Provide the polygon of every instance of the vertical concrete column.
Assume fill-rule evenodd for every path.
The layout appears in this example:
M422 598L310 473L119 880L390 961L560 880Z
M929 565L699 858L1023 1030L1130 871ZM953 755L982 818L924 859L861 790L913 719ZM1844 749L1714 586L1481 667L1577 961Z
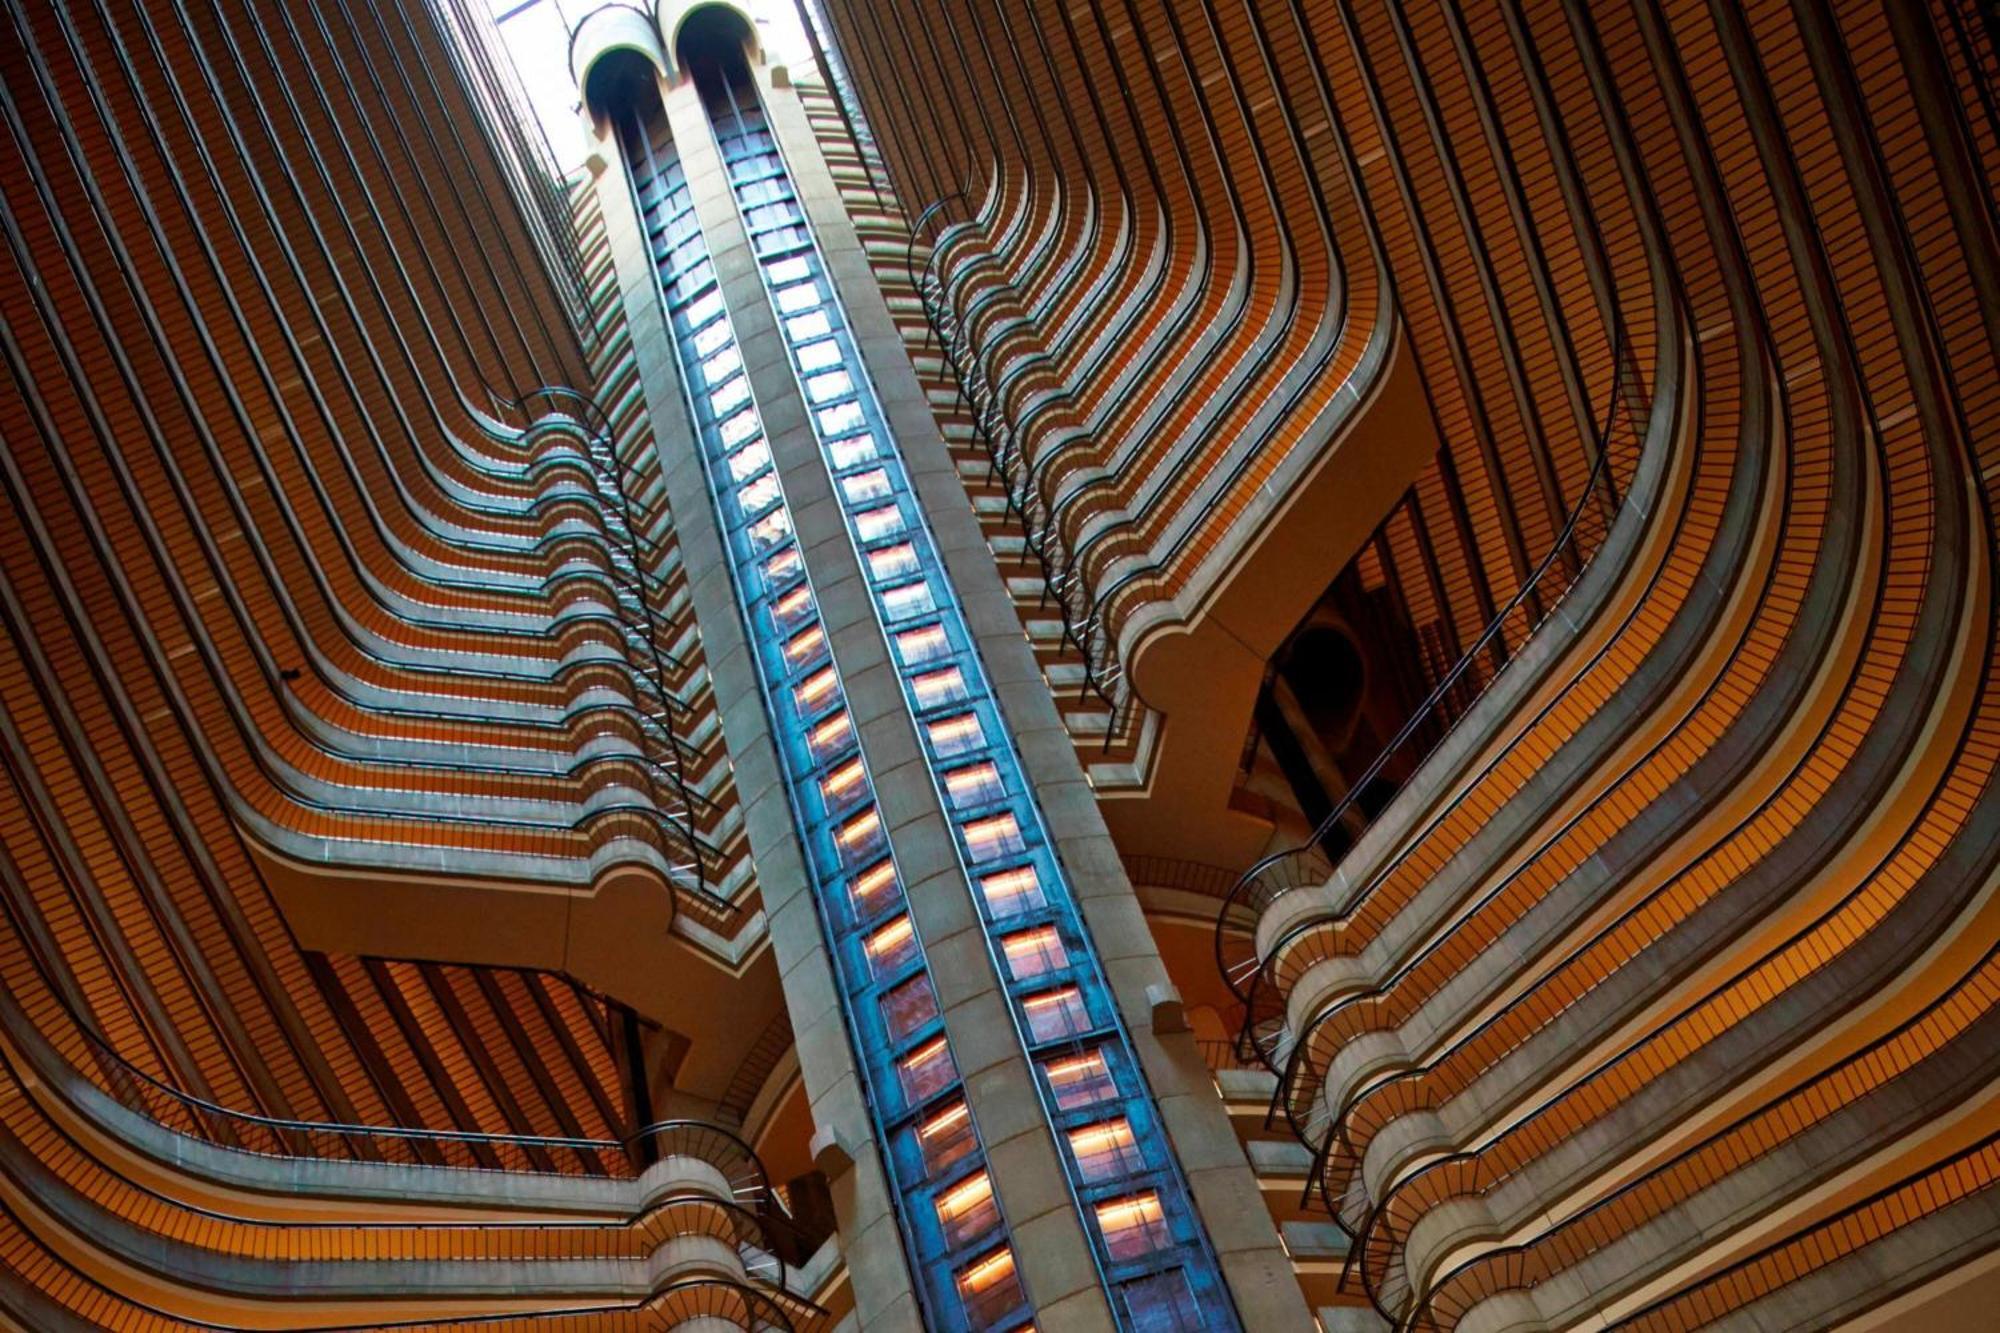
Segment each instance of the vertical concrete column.
M758 672L743 626L691 423L654 263L642 230L616 135L607 136L595 182L643 391L660 453L663 480L740 799L808 1099L823 1141L840 1144L851 1166L828 1160L832 1197L861 1325L870 1329L918 1330L922 1327L884 1172L837 1000L836 985L811 893L811 877L795 830L784 775L757 685Z
M944 1024L982 1140L1022 1280L1043 1333L1113 1329L1115 1325L1054 1139L1035 1092L1037 1075L1021 1047L957 851L954 828L939 799L825 465L697 92L686 84L671 91L667 104L670 125L787 500L886 829L901 871L911 915L926 952ZM771 88L768 69L754 69L765 97L799 115L795 94ZM831 189L824 163L814 152L815 184L799 181L800 189Z
M1238 1138L1190 1032L1155 1033L1152 996L1171 992L1171 982L1066 729L1030 649L970 502L798 97L790 85L776 86L759 71L767 110L861 352L977 644L1028 776L1127 1026L1245 1327L1254 1330L1310 1330L1315 1324Z

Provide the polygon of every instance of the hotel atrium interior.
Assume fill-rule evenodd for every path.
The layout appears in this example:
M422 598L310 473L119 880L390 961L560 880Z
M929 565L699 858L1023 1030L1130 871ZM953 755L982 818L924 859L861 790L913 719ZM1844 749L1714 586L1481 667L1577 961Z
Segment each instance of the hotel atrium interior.
M791 1333L1552 1333L2000 1329L2000 7L1965 0L0 0L0 1329Z

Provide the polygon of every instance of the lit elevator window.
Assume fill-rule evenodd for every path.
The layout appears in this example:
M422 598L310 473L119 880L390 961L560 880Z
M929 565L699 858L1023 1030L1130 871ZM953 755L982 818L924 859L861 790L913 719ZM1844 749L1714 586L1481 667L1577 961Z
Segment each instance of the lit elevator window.
M917 1134L927 1172L934 1177L941 1174L973 1152L977 1145L969 1110L965 1102L959 1101L939 1111L922 1122L918 1127Z
M1011 1250L1005 1245L959 1272L956 1283L967 1320L974 1330L983 1330L993 1327L1019 1307L1025 1299Z
M737 494L738 502L745 515L757 515L781 498L780 485L774 473L767 472L740 488Z
M708 258L708 242L697 236L692 240L686 240L674 247L674 251L666 257L666 266L678 274L684 274L688 269Z
M947 655L950 650L948 638L941 624L933 624L898 632L895 637L898 656L905 667L921 665Z
M912 677L911 684L920 709L928 709L961 699L967 694L963 676L956 665Z
M882 592L881 597L885 617L891 621L902 620L928 613L935 609L935 603L927 581L921 580L887 589Z
M862 404L855 399L848 402L837 402L832 406L818 410L818 421L820 425L820 436L827 438L861 429L868 418L862 412ZM836 466L849 466L843 462L836 462Z
M825 636L822 626L815 622L791 637L785 642L784 652L788 667L795 669L802 667L822 655L825 645Z
M781 285L797 282L810 276L810 266L803 257L794 257L766 266L770 280L775 284Z
M1095 1210L1097 1221L1113 1262L1123 1262L1142 1257L1172 1245L1157 1192L1147 1192L1098 1203Z
M843 750L852 735L851 716L844 710L815 725L808 734L808 743L816 760L823 760Z
M723 299L719 291L710 291L690 305L684 315L690 328L698 328L721 313L723 308Z
M716 285L716 266L703 258L683 269L666 290L667 300L694 300L696 293ZM698 324L711 316L707 300L699 300L688 314L689 324Z
M801 714L809 715L838 697L838 685L836 673L832 666L826 666L815 672L799 684L794 691L796 705Z
M858 401L851 401L818 410L817 421L821 435L828 438L843 435L855 430L865 423L865 415Z
M762 568L767 582L773 586L782 585L802 569L802 557L795 546L776 553L766 560ZM810 605L810 594L806 593L806 605ZM805 592L802 587L799 592Z
M981 893L992 916L998 918L1034 910L1046 906L1046 900L1034 866L1020 866L982 876L979 881Z
M1001 799L1005 794L1005 787L996 765L989 761L949 771L944 776L945 786L954 811L964 811Z
M732 179L739 182L753 181L778 169L777 159L769 153L751 153L731 164ZM734 151L740 151L743 145L751 141L740 136L734 136L720 141ZM782 181L765 183L783 185Z
M948 758L984 747L985 739L977 716L972 713L964 713L934 721L928 725L927 732L934 750L940 758Z
M1086 1004L1080 990L1074 986L1067 986L1028 997L1023 1002L1023 1011L1032 1038L1038 1044L1073 1036L1090 1030L1091 1024Z
M816 283L806 282L778 290L775 297L780 313L787 315L797 314L820 304L820 297Z
M698 261L705 260L707 256L705 241L698 237L684 242L673 249L668 258L668 267L676 274L682 273Z
M884 978L895 974L918 955L918 944L912 924L907 916L898 916L870 934L865 941L864 950L869 960L871 971L877 978Z
M791 531L789 515L785 509L779 508L752 523L748 530L753 545L759 549L766 549L789 536Z
M948 1086L956 1079L956 1070L944 1037L940 1036L910 1052L898 1064L898 1075L907 1102L918 1103Z
M772 607L774 618L781 627L788 627L797 623L811 613L813 604L810 588L802 584L776 600ZM797 548L788 548L788 552L795 552Z
M872 806L842 823L836 834L836 842L843 865L853 865L872 857L881 847L884 842L879 812Z
M991 816L966 823L963 830L969 853L974 861L982 863L1025 850L1025 843L1014 815L1010 812L1002 812Z
M1003 937L1001 944L1011 977L1015 981L1029 980L1066 967L1069 960L1058 931L1053 925L1045 925Z
M704 386L712 386L720 384L741 367L741 356L733 342L706 359L701 364Z
M731 455L727 461L733 482L741 483L763 469L770 461L768 445L760 439Z
M697 356L706 357L733 340L730 327L726 321L717 321L703 329L694 336L694 348Z
M956 1248L977 1239L998 1223L999 1215L990 1176L982 1170L938 1195L936 1202L937 1215L948 1245Z
M876 468L844 478L841 483L844 496L848 504L865 504L881 498L889 493L891 488L886 472L882 469Z
M871 543L900 533L905 529L900 508L893 503L855 514L856 532L864 543Z
M829 809L837 809L864 795L867 790L866 774L861 760L858 756L838 765L821 779L821 794Z
M897 901L895 869L892 862L886 858L868 867L855 876L850 885L850 894L857 917L866 920Z
M714 276L712 265L704 260L673 281L668 290L670 303L686 302L705 289L713 288ZM721 304L719 293L711 290L708 295L694 301L690 307L687 316L690 326L699 326L720 312Z
M810 237L801 225L791 225L765 231L755 237L755 248L761 257L797 249L809 243Z
M921 973L908 981L889 990L880 998L885 1025L892 1041L902 1042L938 1016L938 1009L929 978Z
M747 408L723 420L719 429L724 447L733 447L755 434L759 427L759 421L755 408Z
M842 364L842 355L836 341L829 338L800 347L797 352L798 363L801 370L809 373L821 371Z
M919 563L912 543L905 542L869 551L867 557L871 577L879 581L895 578L915 570Z
M750 393L747 378L739 374L711 392L709 396L710 407L716 416L720 417L730 412L747 401Z
M682 268L678 268L666 286L666 297L673 305L694 302L688 311L688 324L695 327L712 318L720 306L710 306L706 300L693 300L716 284L716 267L703 257Z
M809 401L815 404L825 403L848 394L852 389L852 378L845 369L828 371L808 377L804 383Z
M787 334L794 343L802 343L826 336L830 331L830 323L824 310L815 310L789 319L785 322Z
M1069 1132L1068 1139L1081 1179L1087 1184L1096 1184L1133 1173L1141 1168L1143 1160L1129 1121L1121 1118L1085 1126Z
M871 461L877 457L874 435L864 433L833 441L827 446L835 468L842 471Z
M1059 1109L1069 1111L1097 1104L1117 1097L1119 1091L1101 1050L1093 1050L1077 1056L1052 1059L1044 1064L1043 1069Z

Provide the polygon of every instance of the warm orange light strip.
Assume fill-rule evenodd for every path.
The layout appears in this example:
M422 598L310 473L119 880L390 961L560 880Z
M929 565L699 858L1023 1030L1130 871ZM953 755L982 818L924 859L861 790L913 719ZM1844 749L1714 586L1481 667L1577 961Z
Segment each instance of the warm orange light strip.
M906 662L921 660L946 644L946 635L941 625L933 624L897 634L897 649Z
M773 583L780 582L789 577L801 567L802 557L794 545L770 557L763 566L765 577ZM788 594L776 606L781 614L789 616L810 600L810 593L805 587L801 587Z
M1101 1052L1092 1051L1082 1055L1045 1065L1045 1070L1052 1080L1057 1080L1074 1073L1087 1071L1094 1072L1106 1068Z
M907 916L898 918L884 926L869 937L865 947L871 958L879 958L894 951L914 935L913 927Z
M932 1138L955 1129L969 1119L969 1107L963 1102L959 1102L934 1116L919 1127L919 1135L925 1138Z
M1063 1003L1079 994L1075 987L1062 987L1029 997L1023 1001L1024 1007L1030 1010L1036 1010Z
M964 831L968 844L976 853L989 854L996 851L1002 845L1019 837L1019 827L1011 812L1004 812L965 824Z
M796 695L802 707L810 707L830 696L837 686L836 672L829 666L816 672L797 687Z
M881 818L873 806L842 825L837 835L837 839L843 847L852 848L865 842L879 831Z
M985 1290L1012 1275L1015 1268L1014 1258L1010 1248L1003 1247L999 1251L968 1268L960 1276L961 1285L974 1292Z
M851 730L851 717L845 710L816 725L809 735L810 746L817 752L829 749L843 742Z
M987 762L951 771L946 776L946 787L955 805L975 802L983 791L998 785L998 771L994 764Z
M893 864L884 859L860 873L853 882L853 891L856 897L865 900L893 884L895 874Z
M909 1053L900 1063L906 1070L915 1070L931 1062L940 1055L945 1054L946 1040L942 1035L923 1046Z
M1001 942L1011 973L1018 980L1065 965L1069 959L1054 926L1043 926L1004 937ZM1035 972L1024 974L1023 967L1028 964L1035 964Z
M1038 876L1032 866L1022 866L983 876L980 880L981 889L990 910L996 913L1015 910L1019 900L1027 899L1029 906L1039 905L1042 900Z
M920 706L929 707L960 695L965 691L962 673L954 666L914 677L911 682Z
M1100 1227L1108 1234L1159 1221L1163 1217L1157 1194L1149 1193L1112 1200L1097 1206L1096 1214Z
M937 1210L941 1218L947 1218L968 1212L984 1203L992 1197L993 1191L990 1177L983 1171L964 1181L938 1197Z
M983 740L983 733L976 715L970 712L941 720L930 725L929 734L933 745L941 750L949 750L963 741L970 740L976 744Z
M1082 1127L1070 1133L1069 1140L1073 1151L1079 1159L1090 1157L1108 1151L1122 1150L1135 1142L1128 1120L1120 1119Z
M830 799L843 797L860 788L865 783L865 770L859 757L849 760L837 767L822 780L822 791L824 796Z
M818 624L814 624L788 640L785 647L785 653L790 664L796 666L807 660L815 654L824 642L825 637L822 629Z
M908 541L897 545L869 552L868 558L872 576L878 579L889 578L916 569L918 563L913 546Z

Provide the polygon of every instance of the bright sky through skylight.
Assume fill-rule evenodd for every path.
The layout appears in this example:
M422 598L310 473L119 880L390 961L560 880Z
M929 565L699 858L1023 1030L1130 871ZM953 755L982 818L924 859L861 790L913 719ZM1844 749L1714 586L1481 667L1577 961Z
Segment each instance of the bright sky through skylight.
M579 167L589 147L577 112L579 98L568 67L569 33L587 16L617 0L490 0L492 13L563 173ZM753 16L767 57L772 63L796 66L803 72L812 62L811 50L792 0L742 0L742 6ZM651 5L643 3L636 6L651 13Z

